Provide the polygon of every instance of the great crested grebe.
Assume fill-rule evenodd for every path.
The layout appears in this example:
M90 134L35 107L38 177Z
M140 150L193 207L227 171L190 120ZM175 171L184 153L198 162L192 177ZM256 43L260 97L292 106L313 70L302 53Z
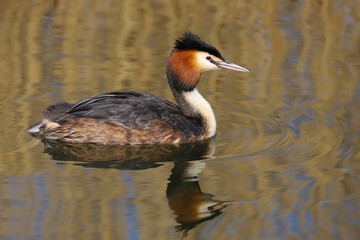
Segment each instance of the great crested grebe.
M200 95L196 88L202 72L211 70L224 69L248 72L248 70L225 60L216 48L204 42L196 35L190 32L186 32L175 41L175 45L169 57L166 68L167 79L176 101L179 105L148 93L137 91L120 91L105 93L84 99L74 104L59 102L49 106L45 111L43 120L30 127L28 132L35 136L38 136L46 140L54 140L62 142L79 143L124 144L155 144L191 142L206 139L215 135L216 129L216 120L210 104Z

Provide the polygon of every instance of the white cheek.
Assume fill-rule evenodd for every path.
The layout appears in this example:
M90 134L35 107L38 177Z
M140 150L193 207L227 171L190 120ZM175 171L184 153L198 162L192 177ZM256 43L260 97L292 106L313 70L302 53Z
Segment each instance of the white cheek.
M211 63L210 61L206 59L207 56L211 56L213 59L213 56L206 52L198 52L197 55L197 61L202 71L216 70L219 69L216 65Z

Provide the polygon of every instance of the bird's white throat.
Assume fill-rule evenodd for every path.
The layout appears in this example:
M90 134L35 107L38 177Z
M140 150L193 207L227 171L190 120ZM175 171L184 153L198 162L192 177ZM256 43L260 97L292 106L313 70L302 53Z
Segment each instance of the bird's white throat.
M207 133L205 137L206 138L208 138L214 136L216 132L216 121L214 113L208 101L200 94L196 88L193 90L188 92L184 92L182 93L186 102L197 112L204 118L206 125L207 129Z

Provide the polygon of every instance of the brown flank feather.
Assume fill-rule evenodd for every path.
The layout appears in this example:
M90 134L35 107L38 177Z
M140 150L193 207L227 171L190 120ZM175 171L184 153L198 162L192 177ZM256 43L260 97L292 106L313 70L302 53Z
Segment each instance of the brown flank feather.
M175 132L173 127L168 123L158 120L154 121L153 123L138 129L130 129L126 128L120 124L105 123L100 120L89 118L71 118L58 127L51 129L47 129L46 134L46 138L50 139L54 138L60 141L72 143L88 143L111 144L153 144L174 143L188 141L192 141L196 140L192 138L188 139L182 139L186 136L181 136L181 133Z

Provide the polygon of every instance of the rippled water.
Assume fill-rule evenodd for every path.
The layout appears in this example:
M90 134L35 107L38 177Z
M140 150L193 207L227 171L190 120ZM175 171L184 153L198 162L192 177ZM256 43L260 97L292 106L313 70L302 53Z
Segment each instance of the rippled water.
M0 9L0 238L5 239L303 239L358 239L360 235L359 199L360 139L360 9L357 1L252 1L232 3L225 1L149 1L85 1L1 1ZM197 33L206 41L216 46L226 59L250 69L250 73L219 71L204 73L198 89L213 106L218 126L216 138L199 143L164 146L131 146L65 145L36 142L26 133L26 129L40 118L44 108L58 100L73 102L94 94L116 90L143 90L173 100L165 76L165 64L175 38L188 29Z

